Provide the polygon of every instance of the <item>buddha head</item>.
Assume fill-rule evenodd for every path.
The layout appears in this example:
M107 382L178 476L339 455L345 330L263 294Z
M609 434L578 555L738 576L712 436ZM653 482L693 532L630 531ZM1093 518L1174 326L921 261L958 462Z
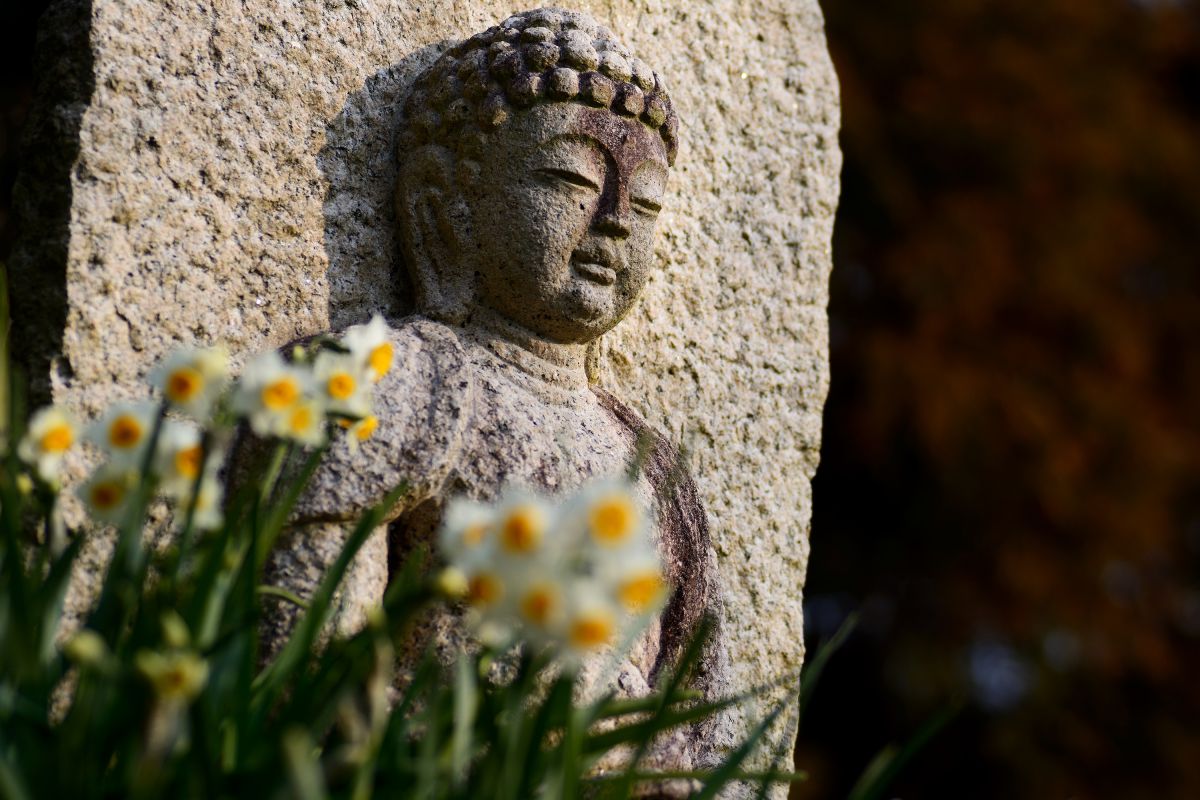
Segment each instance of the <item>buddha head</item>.
M521 13L449 49L416 80L404 107L398 144L400 168L395 201L407 266L411 272L421 313L459 325L481 312L497 315L547 340L566 343L590 343L626 315L646 282L653 255L652 238L677 144L678 119L658 75L587 15L554 8Z

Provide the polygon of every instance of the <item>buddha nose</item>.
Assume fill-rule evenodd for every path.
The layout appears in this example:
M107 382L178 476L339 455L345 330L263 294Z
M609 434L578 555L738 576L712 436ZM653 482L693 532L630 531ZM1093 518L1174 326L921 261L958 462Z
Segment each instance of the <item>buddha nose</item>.
M598 204L593 224L594 230L599 233L620 238L628 237L631 232L631 210L627 187L620 181L611 181L603 191Z

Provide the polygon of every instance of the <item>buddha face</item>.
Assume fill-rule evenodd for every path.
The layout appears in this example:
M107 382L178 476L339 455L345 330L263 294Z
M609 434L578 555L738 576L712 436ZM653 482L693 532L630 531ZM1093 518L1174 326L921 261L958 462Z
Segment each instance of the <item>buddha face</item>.
M462 192L471 216L470 235L459 254L476 281L476 303L551 341L577 343L591 341L614 326L627 313L646 282L653 252L652 239L668 176L667 152L660 136L639 121L575 103L546 103L518 113L494 133L476 179Z

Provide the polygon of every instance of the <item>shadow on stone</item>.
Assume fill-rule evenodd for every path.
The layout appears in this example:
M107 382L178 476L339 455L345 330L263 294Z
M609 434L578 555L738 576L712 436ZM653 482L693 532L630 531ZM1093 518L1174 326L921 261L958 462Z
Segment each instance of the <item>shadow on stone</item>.
M390 314L403 314L413 310L411 283L403 263L393 206L397 166L394 138L401 107L412 81L446 49L455 43L451 39L419 49L399 62L373 74L360 89L349 96L342 110L326 127L326 143L317 156L318 167L329 184L323 204L325 249L328 259L329 317L332 330L366 320L374 310Z
M36 98L22 142L23 164L13 189L13 206L19 232L9 265L10 303L12 318L11 348L14 366L24 372L29 384L29 401L33 406L50 402L52 385L70 380L73 370L63 354L63 340L67 318L67 295L66 284L73 182L91 179L78 168L80 129L95 88L90 40L92 0L64 0L49 7L39 22L34 70L38 78Z

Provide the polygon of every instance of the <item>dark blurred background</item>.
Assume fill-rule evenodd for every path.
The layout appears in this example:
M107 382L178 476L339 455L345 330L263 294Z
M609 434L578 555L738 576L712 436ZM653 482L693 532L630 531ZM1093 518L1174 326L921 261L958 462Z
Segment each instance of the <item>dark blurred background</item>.
M822 0L843 93L845 173L837 227L831 308L833 381L815 497L807 607L810 654L855 611L860 625L829 662L803 720L796 761L812 775L795 798L844 798L877 751L910 740L927 721L950 708L960 711L902 771L888 796L911 798L1199 798L1200 790L1200 356L1200 8L1183 0ZM33 23L45 3L8 2L0 12L0 260L11 247L10 197L18 136L32 96Z
M800 798L843 797L880 747L905 741L945 708L962 710L903 771L889 795L907 798L1200 798L1200 9L1196 3L1143 0L821 0L843 95L844 183L835 235L831 306L833 379L815 495L806 607L810 656L853 610L861 613L858 629L829 662L803 720L797 761L813 778L793 794Z
M46 0L3 0L0 4L0 264L6 263L16 236L12 211L12 191L19 160L19 146L32 100L34 88L33 66L36 20L49 4Z

